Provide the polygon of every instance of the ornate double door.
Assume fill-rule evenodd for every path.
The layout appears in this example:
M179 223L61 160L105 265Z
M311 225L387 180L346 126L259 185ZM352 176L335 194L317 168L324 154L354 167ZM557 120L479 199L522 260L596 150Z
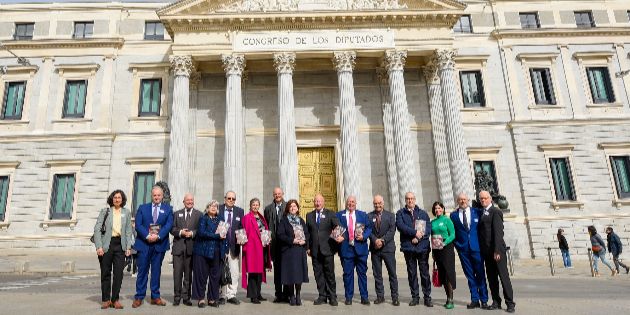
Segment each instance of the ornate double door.
M331 210L337 211L337 194L336 179L335 152L333 147L315 147L313 148L298 148L298 167L299 189L300 214L304 219L306 214L314 209L314 198L315 194L320 193L325 197L325 207Z

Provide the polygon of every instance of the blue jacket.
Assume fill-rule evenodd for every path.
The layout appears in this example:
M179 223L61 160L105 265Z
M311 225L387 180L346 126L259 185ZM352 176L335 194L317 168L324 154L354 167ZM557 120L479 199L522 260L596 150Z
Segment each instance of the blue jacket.
M478 237L477 226L479 222L480 210L475 208L470 208L471 217L470 222L469 231L466 231L462 222L459 217L459 210L452 211L450 217L454 225L456 239L455 237L454 245L459 252L479 252L480 250Z
M611 233L607 235L608 246L608 251L614 256L619 256L622 252L622 243L619 238L617 234L613 232L611 232Z
M160 224L159 239L153 243L148 243L146 239L149 234L149 227L153 222L152 203L139 205L135 218L135 229L137 233L137 237L134 246L135 249L140 252L148 251L152 247L158 252L164 252L168 251L170 247L169 234L173 224L173 218L172 207L166 203L161 203L156 224Z
M346 229L344 236L344 241L340 245L340 249L339 253L340 257L350 258L357 256L368 256L369 251L368 246L368 240L372 230L372 225L366 213L357 209L355 213L356 220L355 224L364 224L365 228L363 234L363 241L354 240L354 246L350 245L349 241L347 217L347 210L341 211L336 214L339 221L340 225Z
M219 234L215 233L220 221L221 222L225 220L223 218L218 216L214 218L210 218L206 213L200 219L194 244L193 245L193 254L210 258L214 258L214 254L217 247L220 247L220 257L224 257L228 250L228 243L227 239L221 239Z
M430 244L431 226L430 219L426 211L422 210L416 205L413 211L413 215L406 207L401 208L396 214L396 225L400 235L400 247L402 252L410 252L417 253L430 251ZM412 244L412 239L416 238L415 221L419 219L424 220L426 225L425 232L423 236L417 244Z

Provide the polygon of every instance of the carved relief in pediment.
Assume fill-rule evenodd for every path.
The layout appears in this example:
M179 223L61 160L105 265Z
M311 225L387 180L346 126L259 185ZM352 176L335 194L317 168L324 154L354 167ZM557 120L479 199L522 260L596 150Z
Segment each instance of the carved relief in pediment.
M399 3L398 0L243 0L230 3L217 9L216 12L267 12L290 11L311 11L362 10L375 10L406 9L408 5Z

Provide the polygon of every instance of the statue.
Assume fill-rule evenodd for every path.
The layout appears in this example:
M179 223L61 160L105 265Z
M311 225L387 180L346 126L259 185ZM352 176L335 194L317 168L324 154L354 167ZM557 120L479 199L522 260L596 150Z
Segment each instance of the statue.
M480 208L479 195L480 191L488 191L492 197L493 203L497 206L504 212L509 212L508 208L509 204L505 197L505 196L499 194L495 189L494 184L494 180L490 174L486 170L482 170L475 173L475 179L474 183L476 188L475 194L476 198L473 202L473 207Z
M159 181L154 185L160 187L163 191L163 202L170 205L171 203L171 197L170 190L168 186L167 182L163 181Z

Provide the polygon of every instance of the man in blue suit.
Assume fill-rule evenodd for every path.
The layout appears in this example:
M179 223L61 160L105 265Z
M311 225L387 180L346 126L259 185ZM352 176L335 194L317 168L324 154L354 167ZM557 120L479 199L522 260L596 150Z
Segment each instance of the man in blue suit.
M345 294L345 305L351 305L354 292L354 273L355 267L357 273L359 289L361 297L361 304L366 305L371 305L368 298L367 281L367 260L369 251L367 241L371 233L372 227L367 214L364 212L356 209L356 198L353 196L349 196L346 201L346 210L337 213L337 217L341 226L346 229L343 239L340 243L340 249L339 254L342 263ZM364 230L362 234L356 233L356 230L359 224L363 225Z
M138 252L138 274L136 284L136 292L132 306L134 308L141 307L146 294L149 269L151 273L150 287L151 291L151 305L165 306L166 304L160 297L160 279L162 262L166 251L168 251L170 246L169 241L169 233L173 224L172 206L163 203L163 189L156 185L152 189L152 203L140 205L136 213L135 220L135 227L137 236L134 247Z
M477 229L479 221L479 210L468 206L469 200L465 193L460 193L457 198L458 208L449 215L454 225L456 237L454 243L457 250L464 273L467 279L471 295L471 303L467 305L468 309L480 308L488 309L488 294L485 277L484 264L480 252Z

